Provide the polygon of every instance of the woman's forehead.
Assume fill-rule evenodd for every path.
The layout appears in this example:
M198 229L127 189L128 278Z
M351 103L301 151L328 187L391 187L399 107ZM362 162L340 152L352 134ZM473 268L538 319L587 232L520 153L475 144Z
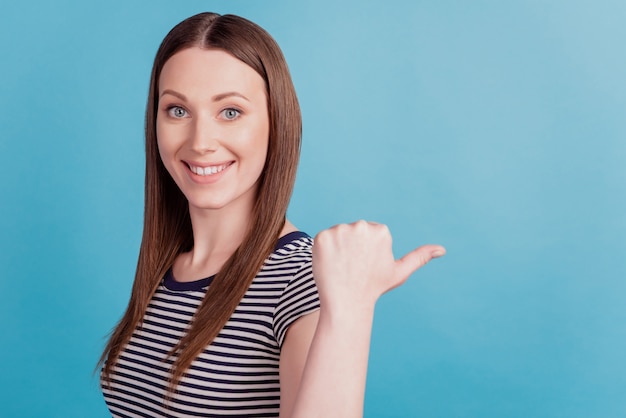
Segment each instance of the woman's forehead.
M237 92L247 97L265 96L265 83L261 76L252 68L226 51L219 49L208 49L196 47L192 47L181 50L168 59L162 68L159 80L159 96L166 90L173 90L186 95L203 94L216 95L228 92Z

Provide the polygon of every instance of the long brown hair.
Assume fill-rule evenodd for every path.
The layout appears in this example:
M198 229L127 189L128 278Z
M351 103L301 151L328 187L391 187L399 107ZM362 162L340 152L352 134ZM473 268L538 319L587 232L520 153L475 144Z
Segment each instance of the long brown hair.
M266 164L259 180L258 192L248 232L241 244L216 275L195 315L187 332L171 353L177 355L172 370L170 391L176 386L193 361L215 338L228 320L273 248L285 222L286 212L294 184L301 143L301 115L293 84L282 52L271 36L256 24L238 16L201 13L179 23L165 37L156 54L151 76L145 123L146 164L144 226L135 279L127 310L113 332L100 359L100 364L104 363L103 376L108 383L122 349L141 322L150 300L164 275L179 254L193 248L193 236L187 201L170 176L159 157L156 134L156 118L160 72L167 60L180 50L194 46L224 50L254 69L265 81L269 119L269 142Z

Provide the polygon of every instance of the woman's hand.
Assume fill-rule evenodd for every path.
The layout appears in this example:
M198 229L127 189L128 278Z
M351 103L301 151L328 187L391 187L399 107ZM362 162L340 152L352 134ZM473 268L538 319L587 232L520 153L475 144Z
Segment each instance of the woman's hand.
M380 295L404 283L411 274L434 258L444 255L446 250L440 245L424 245L410 252L400 259L395 261L392 251L392 238L386 225L361 221L350 224L342 224L320 232L315 239L313 249L313 272L317 285L323 310L349 310L357 308L372 309Z
M319 319L307 359L298 393L291 418L318 418L327 417L362 418L371 331L375 304L380 295L404 283L411 274L432 259L445 254L445 249L437 245L425 245L414 250L397 261L393 257L391 235L385 225L360 221L349 225L338 225L319 233L315 239L313 249L313 271L319 294L321 306Z

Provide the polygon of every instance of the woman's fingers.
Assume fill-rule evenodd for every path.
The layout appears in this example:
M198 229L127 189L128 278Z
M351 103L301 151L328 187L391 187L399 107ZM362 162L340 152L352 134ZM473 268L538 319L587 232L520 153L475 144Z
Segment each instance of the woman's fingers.
M445 248L439 245L429 244L417 248L396 261L395 264L394 281L396 287L404 283L410 275L433 259L443 256L446 252Z
M414 272L432 259L445 254L445 249L439 245L425 245L414 250L398 260L394 259L392 252L392 237L386 225L371 222L359 221L354 223L338 225L321 232L316 238L313 250L313 268L319 290L325 297L340 300L345 297L360 300L376 300L382 293L399 286Z

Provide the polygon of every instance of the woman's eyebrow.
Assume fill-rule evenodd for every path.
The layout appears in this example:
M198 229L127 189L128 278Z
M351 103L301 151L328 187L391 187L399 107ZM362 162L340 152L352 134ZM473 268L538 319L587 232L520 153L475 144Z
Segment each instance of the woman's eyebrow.
M167 89L165 89L160 95L160 97L162 97L166 94L169 94L177 97L184 101L188 101L187 100L186 96L173 90Z
M227 92L219 94L216 95L212 97L212 101L217 102L230 97L238 97L243 99L247 101L250 101L247 97L242 94L235 91L230 91L232 92Z

